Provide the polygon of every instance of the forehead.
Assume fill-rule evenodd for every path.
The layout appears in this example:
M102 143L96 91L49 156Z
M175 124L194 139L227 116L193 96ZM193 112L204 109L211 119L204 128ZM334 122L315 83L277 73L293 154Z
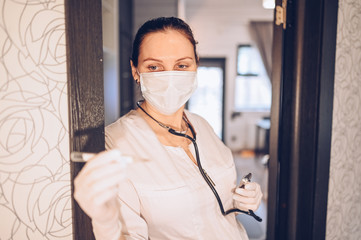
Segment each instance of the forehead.
M146 58L150 57L154 58L161 57L159 58L165 57L169 57L173 56L178 57L182 57L186 56L190 57L194 57L194 49L192 44L188 38L182 33L176 30L168 30L162 31L147 34L142 43L140 47L139 58Z

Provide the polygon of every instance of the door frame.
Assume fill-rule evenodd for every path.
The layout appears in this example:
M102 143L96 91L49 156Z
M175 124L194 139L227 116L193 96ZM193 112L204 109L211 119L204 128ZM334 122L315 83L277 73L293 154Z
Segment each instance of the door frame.
M269 179L269 189L267 240L310 239L325 239L331 142L334 78L337 24L338 0L306 0L304 1L288 1L287 6L287 22L285 31L281 26L274 26L273 65L272 82L273 86L271 116ZM280 6L287 1L276 0L276 5Z
M333 86L336 42L338 0L307 0L287 2L287 29L283 30L278 26L274 28L273 67L272 79L273 89L272 95L269 174L267 232L267 239L324 239L326 226L328 182L329 172L333 99ZM101 0L65 0L65 13L67 49L70 151L100 151L104 149L104 114L101 18ZM90 220L82 211L72 197L73 209L73 239L94 239ZM71 163L71 183L80 170L83 165ZM282 5L282 0L276 0L276 5Z
M70 151L95 152L99 152L105 149L104 126L104 91L103 68L102 18L102 6L101 0L65 0L65 26L66 40L68 91ZM83 211L74 199L73 195L74 191L74 179L85 164L70 162L71 188L73 239L78 240L94 240L95 238L93 234L91 220Z

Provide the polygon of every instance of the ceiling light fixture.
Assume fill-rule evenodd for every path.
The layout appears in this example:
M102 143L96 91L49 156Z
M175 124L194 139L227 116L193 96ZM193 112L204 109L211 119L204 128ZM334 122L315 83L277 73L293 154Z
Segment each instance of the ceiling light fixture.
M263 0L263 8L268 9L274 9L275 7L275 0Z

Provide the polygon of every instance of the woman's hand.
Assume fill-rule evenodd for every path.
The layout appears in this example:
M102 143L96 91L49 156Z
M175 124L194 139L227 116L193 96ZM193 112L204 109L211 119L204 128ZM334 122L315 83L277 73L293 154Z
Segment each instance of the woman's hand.
M249 210L256 211L260 205L261 201L263 195L259 184L255 182L250 182L246 184L245 184L244 188L236 188L233 196L234 202L235 207L239 208L241 210L247 211Z
M125 165L121 158L121 153L117 150L112 150L108 151L104 151L98 154L87 162L75 179L74 182L74 197L75 199L83 210L92 220L102 224L117 220L119 212L116 199L118 192L118 185L125 177L125 171L124 173Z

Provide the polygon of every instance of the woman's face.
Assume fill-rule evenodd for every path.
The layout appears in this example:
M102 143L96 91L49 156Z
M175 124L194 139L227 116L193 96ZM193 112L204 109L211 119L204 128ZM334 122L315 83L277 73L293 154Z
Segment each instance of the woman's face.
M135 68L131 62L132 72L134 79L139 79L136 69L141 73L147 72L170 71L197 71L197 65L195 57L193 45L183 34L175 30L166 30L166 31L151 33L146 36L143 41L140 48L138 60L138 68Z

